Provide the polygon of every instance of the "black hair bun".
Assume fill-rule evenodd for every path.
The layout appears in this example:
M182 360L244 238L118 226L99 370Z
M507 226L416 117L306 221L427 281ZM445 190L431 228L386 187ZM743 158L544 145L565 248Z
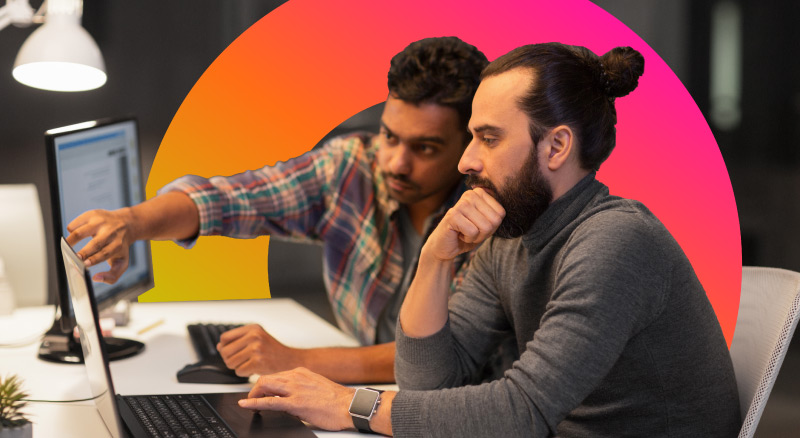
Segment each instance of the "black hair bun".
M630 47L616 47L605 54L600 58L607 78L606 90L610 98L615 98L622 97L628 94L638 87L638 78L644 73L644 57L637 51Z

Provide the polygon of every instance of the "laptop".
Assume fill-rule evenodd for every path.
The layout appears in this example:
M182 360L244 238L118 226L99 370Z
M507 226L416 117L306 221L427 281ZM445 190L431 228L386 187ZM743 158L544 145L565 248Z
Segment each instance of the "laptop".
M66 241L62 237L61 246L71 300L73 306L91 390L96 406L105 425L113 437L196 437L244 438L257 437L275 437L294 438L315 437L314 433L297 418L285 413L265 411L259 413L239 407L237 401L246 397L247 393L184 394L131 396L115 395L105 346L100 333L97 305L89 272Z

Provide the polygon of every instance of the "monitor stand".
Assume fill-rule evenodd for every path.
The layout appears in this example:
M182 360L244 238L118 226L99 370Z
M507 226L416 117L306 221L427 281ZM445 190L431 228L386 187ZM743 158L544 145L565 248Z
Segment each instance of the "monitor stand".
M43 360L51 362L80 364L84 363L83 354L80 342L76 340L71 331L67 334L62 331L60 319L56 319L52 327L44 336L42 343L39 348L38 357ZM106 347L107 356L109 360L116 360L130 357L139 353L144 349L144 344L138 341L128 339L111 337L103 337Z

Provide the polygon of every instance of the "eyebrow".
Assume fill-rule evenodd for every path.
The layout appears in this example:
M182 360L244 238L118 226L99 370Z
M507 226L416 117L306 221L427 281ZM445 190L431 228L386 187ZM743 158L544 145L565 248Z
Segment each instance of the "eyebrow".
M502 128L492 125L485 124L476 127L471 130L468 127L468 132L472 133L473 131L477 134L484 133L488 133L492 134L497 135L504 133L504 131Z
M419 136L415 137L411 137L405 140L411 143L424 143L422 142L430 143L434 143L442 145L446 144L444 138L437 136ZM381 120L379 125L386 130L390 135L395 135L393 131Z

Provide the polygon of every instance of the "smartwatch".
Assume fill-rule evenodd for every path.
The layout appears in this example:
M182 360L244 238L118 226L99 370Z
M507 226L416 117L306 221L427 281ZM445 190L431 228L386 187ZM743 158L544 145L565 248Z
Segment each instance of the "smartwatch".
M352 418L354 425L359 432L365 433L369 433L373 432L369 425L371 419L381 402L380 398L383 391L371 388L358 388L349 407L349 412Z

